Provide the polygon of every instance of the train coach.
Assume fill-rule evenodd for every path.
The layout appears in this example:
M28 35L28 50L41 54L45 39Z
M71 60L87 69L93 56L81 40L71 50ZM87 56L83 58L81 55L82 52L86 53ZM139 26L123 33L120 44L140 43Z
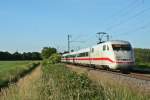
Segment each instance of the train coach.
M69 53L62 55L62 62L66 62L75 64L86 65L100 67L102 67L106 69L121 70L127 70L131 69L134 65L135 63L134 52L131 45L128 41L118 40L110 40L112 41L107 41L96 45L89 48L84 49L74 52Z

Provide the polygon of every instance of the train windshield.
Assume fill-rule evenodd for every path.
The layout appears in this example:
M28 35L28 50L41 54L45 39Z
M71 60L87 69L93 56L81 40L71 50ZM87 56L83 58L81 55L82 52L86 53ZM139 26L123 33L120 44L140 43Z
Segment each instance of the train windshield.
M112 44L112 47L114 51L121 51L119 50L124 51L130 51L131 49L131 45L129 44Z

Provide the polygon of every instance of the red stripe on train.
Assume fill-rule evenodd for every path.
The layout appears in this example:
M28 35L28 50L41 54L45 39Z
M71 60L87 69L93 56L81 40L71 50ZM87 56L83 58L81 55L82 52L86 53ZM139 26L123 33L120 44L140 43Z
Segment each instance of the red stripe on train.
M129 63L127 64L135 63L132 61L114 61L109 58L66 58L62 60L99 60L108 61L112 63L117 63L122 64L126 63L124 64Z

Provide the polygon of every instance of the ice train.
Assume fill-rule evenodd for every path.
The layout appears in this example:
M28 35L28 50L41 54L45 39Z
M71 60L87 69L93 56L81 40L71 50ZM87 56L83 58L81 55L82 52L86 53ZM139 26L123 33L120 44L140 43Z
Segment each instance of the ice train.
M61 61L64 62L76 64L92 66L97 67L101 67L106 69L121 70L128 70L132 68L134 66L135 62L134 51L131 45L128 41L118 40L110 40L112 41L107 41L96 45L89 48L82 49L78 51L73 52L65 54L62 55Z

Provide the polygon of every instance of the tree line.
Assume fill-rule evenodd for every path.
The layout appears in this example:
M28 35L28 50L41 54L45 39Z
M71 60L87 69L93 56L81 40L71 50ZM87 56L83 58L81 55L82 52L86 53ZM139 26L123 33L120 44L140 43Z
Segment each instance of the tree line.
M5 51L0 51L0 61L4 61L15 60L36 60L49 59L49 57L53 54L57 53L57 52L56 48L48 47L44 47L41 52L30 52L18 53L20 52L11 53L7 51L3 52Z
M135 59L137 63L150 63L150 49L134 48L136 49L134 49L135 55Z
M21 53L18 52L12 53L0 51L0 59L1 61L12 60L41 60L42 59L41 54L42 53L36 52L29 52L25 53L27 52Z

